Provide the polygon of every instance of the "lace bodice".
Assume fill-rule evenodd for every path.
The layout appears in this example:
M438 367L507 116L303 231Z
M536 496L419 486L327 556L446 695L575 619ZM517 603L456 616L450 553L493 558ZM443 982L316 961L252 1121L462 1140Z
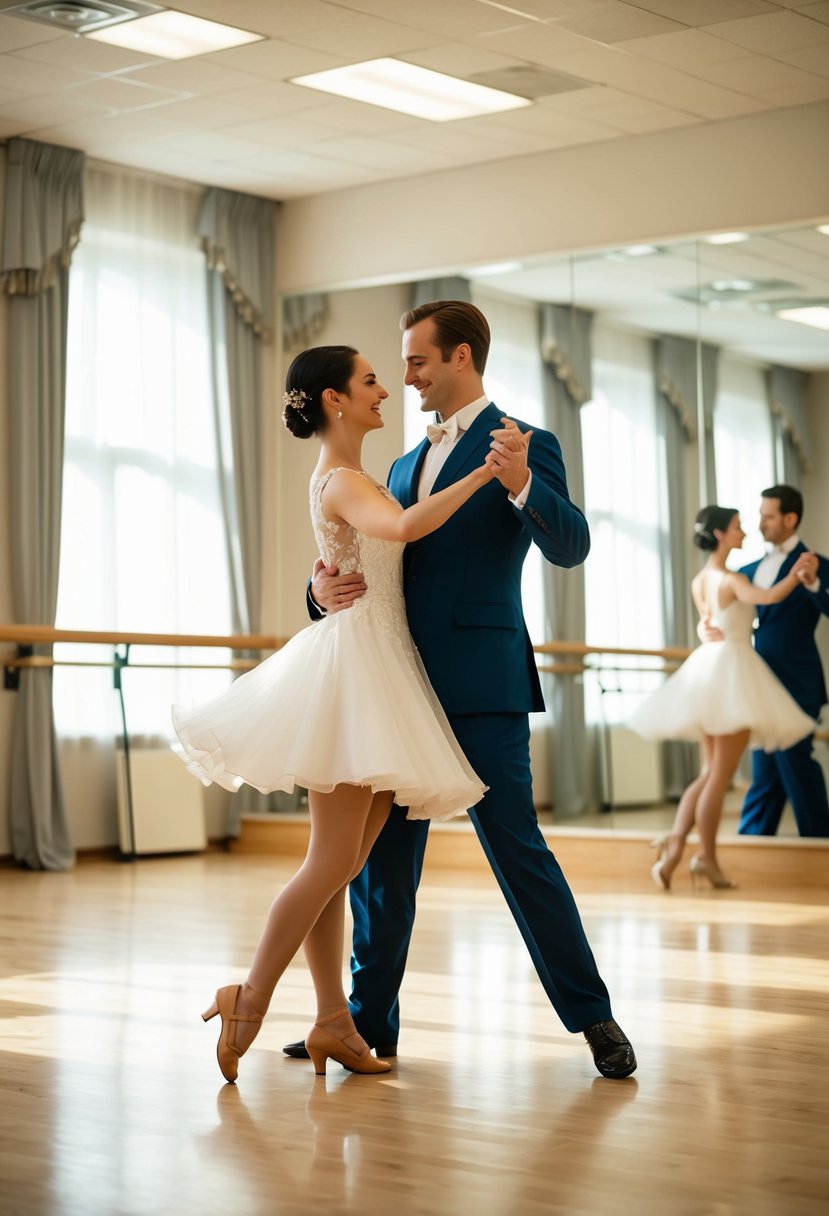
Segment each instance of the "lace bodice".
M389 541L367 536L348 524L339 524L326 519L321 501L324 488L332 474L345 471L351 476L364 476L387 500L396 501L388 489L362 471L335 469L312 479L310 485L310 507L312 523L320 554L328 565L336 565L341 574L359 571L363 574L367 587L365 595L356 601L348 611L375 616L398 629L401 625L407 629L403 594L402 565L404 542Z
M719 595L724 574L717 578L710 574L708 588L712 595L712 599L715 606L712 615L713 622L723 633L725 640L735 642L751 643L756 609L755 605L747 604L735 599L725 608L719 607Z

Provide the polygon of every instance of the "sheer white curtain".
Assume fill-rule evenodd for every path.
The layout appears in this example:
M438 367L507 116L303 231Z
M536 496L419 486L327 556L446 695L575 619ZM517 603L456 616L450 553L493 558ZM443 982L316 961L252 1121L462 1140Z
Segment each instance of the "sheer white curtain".
M204 260L195 237L200 191L123 172L92 168L86 183L87 215L70 282L64 495L57 627L62 628L220 634L230 631L230 612L211 406ZM227 673L135 671L126 673L124 685L130 731L144 734L169 735L169 705L212 696L230 681ZM111 671L59 669L55 680L55 707L59 733L72 737L112 737L120 727ZM140 648L132 651L135 662L217 662L228 652ZM111 648L59 647L56 657L111 660Z
M589 644L654 648L663 644L661 605L659 532L666 505L662 502L659 447L656 430L653 356L651 338L596 322L593 329L593 399L582 408L586 512L592 536L591 552L585 564L586 639ZM646 688L652 687L659 677L624 670L605 673L600 682L612 695L601 696L599 682L586 680L586 707L589 720L624 722ZM624 669L625 661L620 657L613 665Z
M719 385L714 416L714 438L718 503L739 510L743 528L747 534L742 551L732 554L729 565L737 567L763 556L764 542L757 526L761 491L774 483L774 441L771 415L769 410L764 368L757 364L743 360L723 352L719 369Z

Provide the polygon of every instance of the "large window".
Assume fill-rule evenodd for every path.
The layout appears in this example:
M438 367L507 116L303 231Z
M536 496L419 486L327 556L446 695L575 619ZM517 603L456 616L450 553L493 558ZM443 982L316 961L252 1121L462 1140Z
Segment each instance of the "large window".
M60 574L57 626L72 629L221 634L229 632L230 612L212 416L204 261L196 240L197 192L126 174L91 169L87 183L87 218L70 276L65 461ZM150 734L168 733L170 702L210 697L228 682L225 673L135 671L125 677L130 730ZM56 718L61 735L110 737L119 726L111 672L60 668L55 681ZM134 652L135 662L215 662L224 653L141 649ZM111 648L59 647L56 657L111 660Z
M743 527L747 534L742 551L730 554L730 565L737 567L763 556L764 544L758 526L760 493L774 482L773 438L771 417L768 405L764 371L760 366L724 353L719 364L719 383L714 416L714 439L718 503L739 510Z
M663 509L660 499L659 450L656 432L653 363L650 339L596 322L593 331L593 399L582 408L586 511L592 538L591 552L585 564L586 641L594 645L654 648L663 645L659 544L660 521ZM588 717L623 722L638 700L647 677L622 671L607 673L601 686L619 691L598 701L598 687L591 681L588 685ZM614 665L624 668L621 657Z

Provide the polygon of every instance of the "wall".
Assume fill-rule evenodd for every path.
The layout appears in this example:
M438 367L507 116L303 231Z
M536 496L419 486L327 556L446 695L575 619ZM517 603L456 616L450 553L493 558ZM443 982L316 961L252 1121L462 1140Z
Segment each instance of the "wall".
M807 418L812 458L812 471L804 475L802 485L805 506L804 515L803 538L812 548L829 557L829 370L810 377L807 401ZM817 637L825 671L829 680L829 621L823 620L818 628ZM825 716L829 710L824 710Z
M279 237L279 287L289 293L337 286L412 280L488 262L670 238L710 231L796 225L825 215L829 202L829 159L826 155L829 102L693 127L546 153L339 191L283 204Z

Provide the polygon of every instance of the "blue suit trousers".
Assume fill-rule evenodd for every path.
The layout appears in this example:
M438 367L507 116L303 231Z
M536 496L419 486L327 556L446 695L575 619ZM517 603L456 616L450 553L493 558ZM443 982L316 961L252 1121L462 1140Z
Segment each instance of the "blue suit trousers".
M472 767L490 789L469 815L549 998L565 1027L574 1032L613 1016L607 989L599 974L570 888L539 828L533 800L529 759L529 723L526 714L486 714L450 716L450 724ZM428 821L406 821L405 811L395 806L363 870L351 884L350 895L354 921L351 1006L359 1031L371 1045L391 1045L399 1040L399 997L414 920L416 897L428 832Z

